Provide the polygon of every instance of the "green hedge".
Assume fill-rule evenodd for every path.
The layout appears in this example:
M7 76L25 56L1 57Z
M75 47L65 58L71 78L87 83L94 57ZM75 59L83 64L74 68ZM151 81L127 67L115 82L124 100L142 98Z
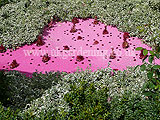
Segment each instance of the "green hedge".
M19 46L25 44L30 44L35 41L38 34L42 32L43 27L47 24L48 20L55 15L59 16L62 20L67 20L71 21L72 17L83 17L81 18L92 16L90 17L98 16L98 19L108 25L112 24L117 25L120 31L128 32L132 35L137 37L144 38L144 42L151 46L160 45L160 14L159 10L158 1L148 0L118 0L120 1L114 0L89 0L85 1L75 0L58 0L54 1L50 0L33 0L35 1L28 0L24 0L19 2L7 4L0 9L0 40L7 48Z
M64 98L69 107L69 110L67 116L68 119L78 119L76 120L83 119L105 119L109 118L110 112L110 106L108 102L107 103L107 99L109 99L108 92L108 88L105 86L97 86L94 82L90 82L82 79L82 81L80 78L79 83L79 84L72 83L70 86L70 91L66 94Z

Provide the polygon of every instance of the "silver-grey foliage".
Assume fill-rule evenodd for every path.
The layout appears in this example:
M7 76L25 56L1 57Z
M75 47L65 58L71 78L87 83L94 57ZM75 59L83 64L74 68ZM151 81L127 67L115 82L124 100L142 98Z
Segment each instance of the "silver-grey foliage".
M160 13L157 9L153 9L154 6L158 5L158 2L151 0L93 0L55 0L57 1L48 0L48 2L45 0L35 0L28 3L28 0L24 0L19 2L7 4L0 9L0 41L7 48L11 47L15 48L26 43L29 44L36 40L36 36L41 32L43 28L47 23L49 19L55 15L59 16L63 20L67 20L71 21L72 17L85 17L92 16L94 19L94 16L98 16L98 19L108 25L112 24L117 25L118 29L125 32L129 32L130 34L144 39L144 42L151 46L156 44L160 44Z

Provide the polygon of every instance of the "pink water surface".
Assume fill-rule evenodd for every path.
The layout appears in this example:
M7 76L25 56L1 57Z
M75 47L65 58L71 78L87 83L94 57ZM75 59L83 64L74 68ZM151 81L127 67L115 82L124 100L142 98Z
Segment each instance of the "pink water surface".
M140 39L135 37L131 37L127 40L129 43L129 48L125 49L122 48L123 38L123 32L118 31L117 27L107 26L108 33L110 34L102 35L105 25L99 22L99 24L95 25L92 23L95 19L90 19L88 20L79 20L79 23L76 24L76 29L79 30L75 33L70 33L71 28L73 25L73 23L69 22L58 23L54 24L52 28L44 30L43 35L43 40L45 41L45 45L39 47L34 44L29 46L27 45L21 47L15 51L8 50L4 53L0 53L0 69L15 70L27 73L32 73L37 70L43 73L51 71L59 71L72 72L76 71L77 67L81 68L84 70L91 65L90 69L94 71L100 68L105 68L108 66L108 62L110 62L110 67L114 69L125 70L129 66L134 66L142 64L142 60L139 57L140 51L135 51L135 47L142 47L148 49L152 49L146 45L142 43ZM87 50L91 52L95 51L101 53L101 56L95 55L95 56L87 54L83 55L85 54L81 53ZM42 56L46 53L48 53L51 59L46 63L42 63ZM17 68L11 69L9 66L14 59L20 64ZM114 48L116 55L116 59L109 59L109 58L111 52L111 48ZM80 62L76 61L76 55L80 55L84 56L84 60ZM63 50L66 45L71 49L69 50ZM93 46L94 41L98 41L100 43ZM78 35L84 39L80 40L77 40ZM160 60L156 60L156 64L160 64ZM40 54L35 55L36 50ZM42 50L44 54L41 53Z

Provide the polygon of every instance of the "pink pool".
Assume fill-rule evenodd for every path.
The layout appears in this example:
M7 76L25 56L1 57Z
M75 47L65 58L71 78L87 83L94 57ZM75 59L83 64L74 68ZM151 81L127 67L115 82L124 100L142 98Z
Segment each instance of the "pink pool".
M79 19L79 23L75 25L76 32L71 33L70 31L73 26L73 22L66 22L53 24L53 25L50 29L48 28L44 29L43 35L43 39L45 43L44 45L39 47L35 44L28 46L26 45L14 51L7 50L5 53L0 53L0 69L15 70L27 73L32 73L36 71L36 70L43 73L51 71L61 71L72 72L76 71L77 67L84 70L90 66L91 70L95 71L100 68L106 68L110 62L110 68L121 70L125 70L129 66L134 66L142 64L142 59L139 58L140 51L135 51L135 47L142 47L148 49L152 49L141 42L140 38L133 37L127 38L127 42L129 43L129 47L125 49L121 47L123 42L124 36L123 38L124 33L119 31L116 27L108 26L107 27L108 34L103 34L105 27L104 23L93 24L94 19L84 20ZM11 64L13 60L17 61L18 65L15 69L11 69L9 65ZM48 62L42 62L42 57L47 53L50 58ZM111 54L114 50L114 56L111 60ZM160 64L160 60L156 60L156 64Z

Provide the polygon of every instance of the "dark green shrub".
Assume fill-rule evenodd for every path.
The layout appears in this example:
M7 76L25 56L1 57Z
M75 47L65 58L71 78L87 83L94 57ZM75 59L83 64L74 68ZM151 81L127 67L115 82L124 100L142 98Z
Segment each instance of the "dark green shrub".
M74 84L74 83L70 85L71 90L65 95L65 99L66 101L69 105L68 119L77 119L75 120L83 119L107 119L110 113L109 112L110 107L108 101L107 103L108 97L108 93L107 95L108 90L105 86L101 87L100 85L97 89L97 86L93 83L95 82L84 81L86 80L80 80L78 84Z
M129 93L124 94L121 98L117 97L113 98L111 102L111 107L112 119L117 120L159 120L160 118L160 102L157 102L143 98L137 95L133 96L128 92Z

